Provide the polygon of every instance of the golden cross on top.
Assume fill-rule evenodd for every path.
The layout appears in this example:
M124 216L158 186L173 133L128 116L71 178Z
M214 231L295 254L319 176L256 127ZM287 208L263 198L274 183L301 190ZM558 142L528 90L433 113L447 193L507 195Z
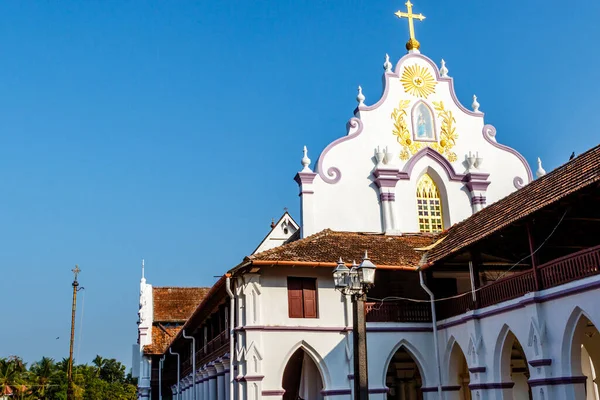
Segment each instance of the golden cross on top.
M413 4L408 0L405 4L407 8L407 12L398 11L394 14L399 18L407 18L409 23L409 32L410 38L407 44L407 48L410 50L414 48L419 49L419 44L415 37L413 20L417 19L422 22L425 18L421 13L417 14L412 14L412 8Z
M78 275L81 271L78 266L77 264L74 269L72 271L74 274L74 280L77 281L77 277Z

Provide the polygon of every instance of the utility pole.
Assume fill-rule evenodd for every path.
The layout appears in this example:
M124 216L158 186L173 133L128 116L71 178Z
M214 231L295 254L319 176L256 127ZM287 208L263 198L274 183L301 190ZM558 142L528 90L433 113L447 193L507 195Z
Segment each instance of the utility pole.
M74 340L75 326L76 304L77 291L81 289L78 288L79 284L77 279L78 275L81 271L76 264L76 266L72 271L74 274L74 280L72 283L73 291L72 312L71 325L70 346L68 366L67 377L68 381L67 396L67 400L74 400L73 379L73 375L72 371L73 367L73 354Z

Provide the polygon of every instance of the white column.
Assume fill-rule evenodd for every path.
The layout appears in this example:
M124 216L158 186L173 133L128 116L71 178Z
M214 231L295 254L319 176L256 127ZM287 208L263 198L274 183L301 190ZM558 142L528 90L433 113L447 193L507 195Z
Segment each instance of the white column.
M306 172L300 172L296 175L295 179L300 188L301 208L300 206L301 224L301 235L304 237L311 235L316 232L314 210L314 190L313 181L317 174L310 171Z
M207 400L217 400L217 371L213 364L207 367L209 378L208 382L209 394Z
M204 399L203 396L202 388L203 383L202 381L203 377L201 371L202 370L197 370L196 373L196 386L197 398L198 400L202 400Z
M222 358L222 362L224 369L225 394L224 400L229 400L230 396L230 392L231 372L232 374L231 368L230 359L226 357Z
M202 400L208 400L209 398L209 386L208 375L208 371L205 366L202 371L203 379L203 385L202 383L203 389Z
M217 391L217 395L216 399L219 400L225 400L225 387L226 383L224 378L224 366L222 362L218 361L214 363L214 366L216 370L216 379Z

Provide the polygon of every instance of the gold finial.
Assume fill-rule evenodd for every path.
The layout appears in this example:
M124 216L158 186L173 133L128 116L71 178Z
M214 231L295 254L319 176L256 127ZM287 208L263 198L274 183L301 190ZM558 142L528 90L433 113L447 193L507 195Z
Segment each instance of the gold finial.
M406 45L407 50L414 50L412 49L418 50L420 47L420 43L416 40L414 32L414 26L413 19L417 19L422 22L425 18L421 13L417 14L412 14L412 8L413 4L408 0L405 4L407 8L407 12L398 11L394 14L399 18L407 18L409 23L409 33L410 37Z

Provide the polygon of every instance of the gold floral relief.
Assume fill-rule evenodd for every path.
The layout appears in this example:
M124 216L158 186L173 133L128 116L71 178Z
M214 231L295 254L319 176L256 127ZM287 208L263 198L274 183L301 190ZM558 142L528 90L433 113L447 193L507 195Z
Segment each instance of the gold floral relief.
M437 142L414 141L412 136L408 128L408 116L407 109L410 104L410 100L401 100L397 108L394 109L391 115L393 122L393 132L402 148L399 156L401 160L405 161L424 147L428 146L435 150L447 158L450 162L454 162L458 159L456 155L452 150L455 145L458 138L455 125L456 122L451 110L446 110L442 101L433 103L438 118L441 119L440 130Z
M431 94L435 92L435 86L437 85L437 81L433 77L427 68L415 64L415 65L405 67L400 80L404 88L405 92L417 97L427 98Z
M457 155L451 151L456 144L456 140L458 136L455 125L456 122L451 110L446 110L442 101L438 102L433 102L433 104L438 116L441 120L441 127L440 129L439 142L431 144L431 148L443 155L451 162L455 162L457 159Z
M393 110L391 117L394 121L394 126L393 133L397 138L398 143L402 146L402 150L399 155L401 160L405 161L409 159L409 157L417 152L423 147L422 143L413 141L410 133L408 129L408 122L407 124L408 115L406 110L410 103L410 100L400 100L398 107Z

